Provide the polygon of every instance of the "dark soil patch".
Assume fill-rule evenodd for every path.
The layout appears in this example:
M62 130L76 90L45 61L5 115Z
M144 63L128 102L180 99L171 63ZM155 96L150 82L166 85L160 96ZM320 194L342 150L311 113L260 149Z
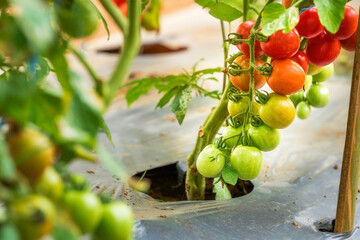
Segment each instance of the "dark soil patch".
M144 44L142 45L140 50L139 55L159 54L166 53L170 53L179 52L187 50L187 47L185 46L171 47L159 42L158 43ZM118 47L111 48L105 49L101 49L97 51L100 53L119 54L122 48L121 46L120 46Z
M145 178L151 180L151 189L146 193L153 198L162 201L182 201L186 200L185 185L184 172L178 169L176 163L174 164L168 165L161 167L148 170L145 175ZM227 185L229 190L231 193L233 198L244 196L252 191L254 187L250 181L244 181L239 179L235 186ZM215 195L212 191L213 187L213 179L207 179L206 186L205 196L205 200L215 200ZM137 174L136 173L135 177L140 178L145 172L141 172Z

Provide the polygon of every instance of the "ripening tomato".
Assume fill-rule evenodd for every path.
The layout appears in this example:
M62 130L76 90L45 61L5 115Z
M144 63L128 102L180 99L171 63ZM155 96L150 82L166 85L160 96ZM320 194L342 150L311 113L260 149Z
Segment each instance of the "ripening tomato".
M249 91L250 78L250 74L247 72L243 72L236 76L234 76L230 75L230 79L233 85L237 88L243 91ZM260 75L260 74L256 69L254 72L254 83L255 89L259 89L263 87L266 83L267 77ZM249 59L250 58L245 55L243 55L236 58L234 62L239 65L241 69L248 69L250 64L249 63ZM255 65L259 67L263 64L264 64L264 61L259 58L255 58Z
M262 154L259 149L255 147L247 146L239 146L234 149L234 150L231 155L231 164L234 169L236 169L239 178L243 180L251 180L257 177L260 173L262 166L263 159Z
M303 69L305 73L307 73L309 66L309 60L307 56L304 52L299 50L294 56L290 58L292 60L299 64Z
M9 150L17 168L29 181L33 182L40 178L46 168L54 162L56 155L55 148L49 138L45 135L39 131L33 128L28 127L15 133L10 134L8 141Z
M306 75L305 80L304 86L304 90L307 91L311 86L313 82L313 76L309 75Z
M249 20L240 24L237 30L237 34L238 33L241 35L242 39L248 39L252 28L256 21L254 20ZM249 57L250 57L250 51L248 43L241 43L237 45L237 48L244 54ZM255 57L263 55L264 53L261 48L260 45L260 41L259 43L256 39L255 42Z
M279 130L270 127L265 124L263 124L257 127L250 125L248 132L249 136L250 136L252 141L252 145L262 151L271 151L273 150L279 145L280 141L280 134Z
M269 36L268 40L265 42L261 42L260 45L265 54L270 57L276 59L286 59L290 58L296 54L299 49L300 45L300 37L296 29L293 29L291 32L287 33L283 33L282 30L279 30L273 34Z
M294 0L282 0L282 4L286 7L284 8L289 8L291 5L293 1Z
M127 11L128 5L127 0L113 0L113 2L117 5L120 10L124 15L125 16L127 17L128 15L128 9Z
M221 171L225 164L225 157L222 153L214 144L209 144L211 145L206 146L199 155L197 159L196 164L197 169L201 175L207 178L211 178L218 177L221 173Z
M250 101L249 97L245 97L247 96L243 97L237 102L236 102L229 100L228 105L228 111L230 116L234 117L237 115L245 112L248 106ZM259 115L260 106L261 106L260 104L255 101L253 101L252 104L252 113L255 115Z
M308 44L306 49L306 53L309 59L309 61L315 65L320 66L324 66L329 64L333 62L338 56L340 52L341 48L341 46L340 41L330 35L325 31L323 33L316 37L311 39L309 39Z
M331 35L340 40L343 40L348 38L356 31L358 23L358 15L357 13L351 6L347 5L345 7L344 17L337 32L334 34L328 33Z
M270 127L278 129L282 129L288 127L292 123L295 118L296 113L294 105L290 99L286 96L275 93L270 93L270 98L267 103L263 105L260 109L260 117L264 123Z
M272 68L273 66L272 72L268 80L268 84L270 88L274 91L279 94L285 95L289 95L294 94L300 90L301 90L305 82L305 74L301 66L295 62L289 59L283 60L277 60L272 63Z
M306 74L309 75L314 75L320 72L322 68L321 66L317 66L313 64L310 62L309 61L309 66L308 70Z
M323 32L324 28L320 21L317 10L315 7L312 8L305 11L300 15L299 22L296 27L297 30L300 36L307 38L312 38L317 36Z
M35 182L34 186L33 186L36 192L44 195L48 197L53 200L55 200L59 199L62 194L64 190L64 185L61 177L59 173L51 166L47 167L45 171L42 175L39 180Z
M340 40L341 45L342 47L343 48L349 51L355 51L356 46L357 34L357 29L349 38L342 40Z
M332 62L330 65L324 66L320 72L312 76L312 81L315 83L323 82L330 78L333 74L334 72L334 65Z

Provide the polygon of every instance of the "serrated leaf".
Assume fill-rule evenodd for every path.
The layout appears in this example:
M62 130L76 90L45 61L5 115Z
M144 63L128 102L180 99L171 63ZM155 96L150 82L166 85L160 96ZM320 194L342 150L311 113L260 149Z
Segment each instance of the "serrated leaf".
M218 3L213 4L210 9L209 14L216 18L224 21L231 22L241 17L242 16L242 12L237 9L222 2L218 2Z
M321 24L330 32L334 34L338 31L341 22L344 17L345 5L347 1L345 0L314 0L315 5L317 9Z
M163 79L160 77L158 78L145 78L138 80L132 82L124 86L128 86L135 85L127 92L125 97L128 105L129 106L141 96L147 94L147 92L151 90L155 85L157 83Z
M159 101L155 108L155 109L164 107L176 94L178 91L178 87L175 87L169 91L165 94L164 95Z
M280 3L272 3L267 5L264 10L262 16L262 20L261 24L262 30L261 30L264 35L269 36L279 30L283 30L284 33L289 33L297 24L299 20L299 16L298 9L294 7L291 7L287 9Z
M157 88L159 92L165 92L169 91L175 87L179 86L186 85L188 84L190 80L190 76L189 76L185 74L181 74L179 75L169 75L165 77L164 81L161 81L156 84L156 88Z
M10 156L7 145L5 140L5 136L1 133L0 134L0 179L3 180L14 180L16 176L16 172L14 163L11 157Z
M216 195L215 199L218 200L223 200L232 199L232 198L231 194L226 185L221 181L217 181L219 180L218 178L214 178L213 183L214 181L213 193L217 194Z
M231 166L225 166L222 170L222 177L225 182L232 185L236 185L238 178L238 174L236 170Z
M191 95L191 91L192 91L191 87L187 87L183 89L176 95L170 106L171 111L174 113L177 119L179 124L181 125L185 117L188 107L188 100L189 102L192 98Z

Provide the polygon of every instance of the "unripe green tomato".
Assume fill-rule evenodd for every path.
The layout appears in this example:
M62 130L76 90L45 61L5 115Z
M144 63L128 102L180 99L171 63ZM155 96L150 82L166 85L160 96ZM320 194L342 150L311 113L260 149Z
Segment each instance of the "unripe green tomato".
M55 10L57 10L58 22L61 29L70 36L74 38L80 38L88 36L92 34L96 29L100 20L100 16L97 10L93 4L88 0L75 0L70 3L70 6L60 6Z
M36 240L41 239L46 236L52 232L56 222L56 209L54 205L50 200L43 196L34 194L24 198L20 198L14 199L11 203L9 207L10 213L11 218L19 231L22 240Z
M241 113L244 113L246 110L249 104L250 100L248 97L243 97L237 102L236 102L229 100L228 103L228 109L229 115L233 117ZM255 101L253 101L252 104L252 111L254 115L259 115L259 112L261 105Z
M44 172L38 181L34 184L34 188L36 192L44 195L54 200L59 199L61 195L62 195L64 190L64 186L63 181L60 175L52 166L46 168Z
M319 108L325 107L328 103L330 99L330 94L329 89L325 86L321 84L313 84L309 90L307 91L306 96L307 100L309 101L310 105L314 107Z
M248 133L251 138L253 146L257 148L262 151L271 151L273 150L279 145L280 141L280 134L279 130L270 127L264 124L261 125L257 127L250 125L248 132Z
M201 175L207 178L211 178L218 177L221 173L223 166L224 168L225 162L225 158L221 151L219 149L218 150L214 144L209 144L211 145L206 146L199 155L196 162L196 166L198 170Z
M301 90L300 91L294 94L290 95L289 96L290 99L293 103L295 107L302 101L303 101L304 97L304 92L305 91Z
M68 190L64 195L64 204L68 209L74 221L83 233L89 233L94 231L98 224L101 218L102 214L102 204L98 196L91 192L86 191L82 191Z
M255 147L245 146L239 146L235 148L236 149L232 152L231 159L231 164L236 170L238 174L238 177L243 180L251 180L257 177L261 171L263 159L262 154L259 149Z
M242 132L242 127L236 128L230 127L232 126L228 126L224 129L223 134L223 141L224 139L227 147L228 148L232 148L237 145L235 144L238 142L239 136L235 136L238 135Z
M303 101L301 102L300 102L296 108L296 114L299 119L307 119L310 115L311 111L311 107L307 102Z
M103 214L100 222L95 232L96 239L101 240L132 240L133 238L132 230L134 222L134 217L131 208L126 205L125 203L121 202L112 202L105 205L103 210Z
M309 75L314 75L320 72L322 68L323 67L314 65L310 62L309 61L309 66L308 70L306 74Z
M334 73L334 65L332 62L330 65L324 66L320 72L314 75L313 76L313 81L314 83L323 82L330 78Z
M305 91L309 89L311 87L313 80L313 76L309 75L306 75L305 80L304 87Z
M271 93L268 102L265 104L263 104L260 110L260 117L265 124L273 128L280 129L286 128L292 123L295 118L296 113L294 105L290 99L286 96L275 93Z

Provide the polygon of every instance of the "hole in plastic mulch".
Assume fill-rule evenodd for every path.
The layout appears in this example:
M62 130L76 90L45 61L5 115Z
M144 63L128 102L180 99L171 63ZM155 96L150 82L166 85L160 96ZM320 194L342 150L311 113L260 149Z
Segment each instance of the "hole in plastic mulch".
M153 43L143 44L140 49L139 55L161 54L164 53L172 53L184 51L188 49L188 47L186 46L177 46L175 47L171 46L171 47L167 45L160 42L156 42L158 43ZM118 54L121 52L122 47L118 45L118 47L109 48L105 49L99 49L98 51L99 53Z
M151 186L147 194L153 198L159 201L173 202L174 201L182 201L186 200L185 185L185 175L186 167L181 161L176 163L148 170L145 174L145 178L151 180ZM236 186L227 185L229 190L234 198L240 197L250 193L253 190L254 186L250 181L245 181L238 179ZM205 200L215 200L215 195L212 191L213 187L213 179L207 179L206 184L205 196ZM138 178L142 176L145 172L140 172L133 176Z

